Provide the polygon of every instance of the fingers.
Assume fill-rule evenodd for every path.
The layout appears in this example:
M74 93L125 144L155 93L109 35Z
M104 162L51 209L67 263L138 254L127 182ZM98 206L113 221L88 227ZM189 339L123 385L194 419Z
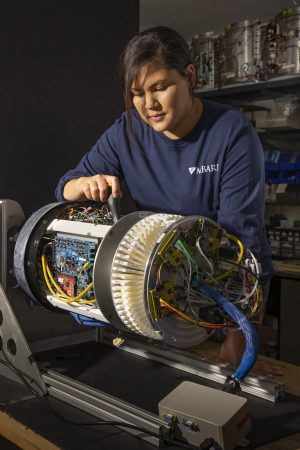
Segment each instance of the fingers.
M93 200L99 201L99 196L97 200L96 192L98 189L97 184L93 179L92 181L92 177L85 177L81 179L80 180L80 185L79 187L83 196L84 199Z
M113 197L117 197L121 196L120 186L119 182L119 178L115 176L105 175L99 175L101 174L89 177L82 177L79 181L79 188L82 195L85 198L92 201L97 201L106 202L108 197L109 187L110 185L112 188L112 193Z
M117 198L121 196L120 186L119 179L118 177L112 176L108 178L110 178L110 181L108 181L109 185L111 185L112 190L112 194L114 198Z

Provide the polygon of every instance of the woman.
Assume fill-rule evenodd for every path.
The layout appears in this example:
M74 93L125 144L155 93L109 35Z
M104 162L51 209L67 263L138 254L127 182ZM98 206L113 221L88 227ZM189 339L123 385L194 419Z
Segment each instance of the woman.
M220 223L224 229L235 235L255 254L262 266L262 281L267 283L272 273L272 266L269 247L264 230L264 155L258 136L249 121L232 107L193 96L196 74L186 42L176 31L165 27L157 27L140 32L126 46L121 59L121 77L126 107L126 111L100 138L92 149L82 159L77 166L62 177L56 191L58 200L85 200L106 201L109 183L114 197L120 196L119 180L124 178L138 209L186 215L202 215ZM236 365L243 353L241 332L229 333L221 352L222 358Z

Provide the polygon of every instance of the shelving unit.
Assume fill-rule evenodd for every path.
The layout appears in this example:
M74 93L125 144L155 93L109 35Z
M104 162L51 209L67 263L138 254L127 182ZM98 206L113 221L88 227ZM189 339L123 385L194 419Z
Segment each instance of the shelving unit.
M299 328L293 328L293 336L289 331L288 320L299 313L300 304L297 294L300 288L300 265L293 259L284 259L284 268L282 270L281 261L275 261L276 275L272 281L266 319L279 325L274 328L269 326L267 320L262 329L275 345L275 352L280 359L293 363L299 364L299 360L290 349L291 338L300 343L300 333ZM256 111L270 111L269 106L274 100L277 104L285 98L294 97L300 103L300 75L275 78L261 82L241 83L208 90L196 89L195 94L204 99L212 99L235 106L240 110L246 111L248 115ZM284 125L278 119L279 126L269 126L257 130L265 151L274 145L278 150L287 151L291 154L295 152L300 154L300 119L298 124L294 127ZM288 212L295 207L300 207L300 184L294 182L288 185L285 193L277 195L276 202L266 203L266 208L270 214L282 213L285 207ZM294 244L298 248L292 255L299 255L298 236ZM288 235L287 242L280 243L284 251L289 239ZM299 229L295 228L295 235L299 236ZM278 237L274 235L274 239Z
M277 148L284 152L288 146L288 152L293 152L293 147L297 146L300 139L300 75L293 76L284 76L271 79L267 81L257 82L242 83L224 86L218 89L211 89L207 90L199 89L195 89L195 94L204 99L212 99L231 104L249 116L249 113L253 118L255 113L260 112L270 113L270 117L262 128L258 125L257 131L260 137L265 150L271 146L269 142L278 143ZM296 115L296 120L293 120L293 124L289 123L289 118L284 114L278 117L272 117L271 108L263 104L269 105L270 102L275 100L279 102L283 99L288 99L288 97L298 99L299 103L299 124ZM278 172L275 183L281 183L285 182L291 184L298 183L299 177L300 163L298 158L297 163L291 165L290 171L288 171L288 162L284 161L279 164L273 164L274 168ZM290 177L290 173L293 169L295 180ZM272 167L272 162L268 168L270 173Z
M288 95L300 95L300 75L291 76L284 76L271 79L267 81L252 82L229 85L218 88L206 90L197 88L194 90L195 94L205 98L213 98L217 100L226 99L242 101L254 101L266 99L272 99Z
M245 109L248 113L260 111L270 111L270 108L255 103L274 100L278 100L292 96L299 99L299 108L300 106L300 74L298 75L277 77L266 81L242 83L224 86L220 88L206 90L197 88L194 91L196 95L204 99L212 99L235 106L241 110ZM257 129L263 144L266 136L268 140L282 140L291 144L300 140L300 117L299 124L295 123L291 126L281 121L277 124L275 123Z

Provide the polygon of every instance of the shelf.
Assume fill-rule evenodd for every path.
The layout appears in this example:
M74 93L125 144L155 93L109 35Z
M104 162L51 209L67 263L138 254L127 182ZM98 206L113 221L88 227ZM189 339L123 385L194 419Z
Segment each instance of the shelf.
M268 140L272 139L277 140L283 139L285 143L286 142L292 142L299 141L300 135L300 128L298 129L286 126L284 127L265 127L257 128L256 130L262 140L263 140L265 136Z
M218 99L222 101L227 99L241 101L255 101L267 99L271 99L288 95L300 95L300 75L285 75L287 76L277 77L267 81L257 82L249 82L239 83L232 85L225 86L219 89L211 89L207 90L196 88L193 93L204 98L211 98Z
M300 130L300 126L299 128L295 128L290 126L285 125L287 126L267 126L257 130L257 132L262 132L260 133L267 132L271 132L280 134L283 133L291 133L293 132L298 133Z
M274 202L266 201L266 205L269 207L288 206L292 206L296 208L300 208L300 184L299 184L293 183L295 184L291 184L287 185L287 189L286 192L278 193L277 194L276 201Z

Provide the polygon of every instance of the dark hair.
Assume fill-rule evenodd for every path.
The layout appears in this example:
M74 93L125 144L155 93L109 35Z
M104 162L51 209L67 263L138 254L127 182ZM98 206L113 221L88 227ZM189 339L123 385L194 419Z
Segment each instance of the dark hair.
M165 67L169 69L175 69L184 76L186 76L185 68L192 63L191 55L186 41L177 31L171 28L163 26L158 26L147 29L134 36L128 43L121 56L120 65L120 78L125 102L125 106L130 120L131 116L130 112L132 107L131 87L139 72L145 64L152 63L160 67Z

